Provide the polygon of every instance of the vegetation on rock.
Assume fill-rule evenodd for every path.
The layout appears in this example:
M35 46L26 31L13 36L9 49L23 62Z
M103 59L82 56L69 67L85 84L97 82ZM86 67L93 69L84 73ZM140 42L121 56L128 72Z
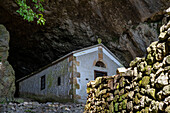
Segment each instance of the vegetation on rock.
M45 25L45 21L47 21L43 18L43 14L39 14L43 12L44 12L44 9L41 3L42 2L44 2L44 0L32 0L32 1L29 6L28 3L26 0L17 0L17 4L18 4L20 8L15 12L19 13L24 19L24 20L28 20L26 21L30 22L34 21L35 17L37 20L37 24L44 25ZM38 10L36 12L32 9ZM39 12L40 12L40 13L36 13Z

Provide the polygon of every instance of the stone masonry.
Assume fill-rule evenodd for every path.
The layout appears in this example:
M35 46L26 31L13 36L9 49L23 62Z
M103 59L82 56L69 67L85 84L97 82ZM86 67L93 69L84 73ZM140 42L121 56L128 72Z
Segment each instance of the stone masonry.
M170 113L170 56L170 21L168 20L169 16L167 14L167 24L163 25L160 29L159 41L153 42L147 49L147 56L144 58L140 58L138 57L131 62L129 67L125 73L121 73L117 75L110 77L109 76L105 77L99 77L94 81L89 82L87 85L87 91L88 95L84 113L91 113L89 112L97 113L101 112L102 113L155 113ZM166 14L170 13L170 7L166 12Z

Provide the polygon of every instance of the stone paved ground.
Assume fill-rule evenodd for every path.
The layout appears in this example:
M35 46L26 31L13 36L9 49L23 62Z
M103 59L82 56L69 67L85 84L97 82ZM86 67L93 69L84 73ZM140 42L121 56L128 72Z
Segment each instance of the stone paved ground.
M47 103L29 102L22 102L24 103L17 104L17 103L1 104L0 105L0 113L83 113L84 109L84 104L76 104L70 103L66 104L56 103L47 102Z

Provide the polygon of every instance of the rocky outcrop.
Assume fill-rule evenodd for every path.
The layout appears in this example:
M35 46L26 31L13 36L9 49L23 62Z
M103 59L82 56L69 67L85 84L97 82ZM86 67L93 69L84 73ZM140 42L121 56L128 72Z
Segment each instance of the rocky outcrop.
M0 102L7 101L11 101L13 99L15 91L15 75L14 71L12 67L7 60L8 56L9 44L9 33L3 25L0 25Z
M14 0L1 0L0 3L0 23L4 24L10 33L11 37L10 45L11 47L9 54L9 61L15 69L17 79L34 71L74 50L93 45L97 43L97 39L101 38L103 43L114 53L115 53L118 58L122 60L124 65L128 66L127 65L131 60L137 56L144 56L146 53L145 48L153 41L157 40L157 26L160 27L158 21L161 22L162 16L162 10L170 4L169 1L163 0L124 0L80 0L45 0L45 6L44 4L45 11L44 16L47 21L45 26L38 26L35 22L29 23L23 20L16 12L18 7ZM151 23L140 23L147 20L151 20Z
M87 85L87 91L88 95L87 102L85 108L85 113L93 112L96 113L100 112L111 113L113 112L118 113L120 112L125 113L127 112L132 113L161 113L159 112L169 113L170 111L170 54L170 20L168 23L163 25L160 29L159 41L153 42L147 49L147 53L146 57L142 58L136 57L132 62L131 60L130 66L125 73L121 73L117 75L109 77L99 77L94 81L89 82ZM167 14L170 13L170 8L167 10Z
M127 31L126 31L120 36L118 41L112 41L108 42L108 45L115 54L121 58L122 58L123 63L126 67L127 62L129 62L129 60L133 60L136 57L142 57L144 56L146 52L146 48L150 45L151 42L159 40L158 39L158 33L157 28L160 26L161 22L159 23L150 23L144 22L146 23L141 23L138 25L134 25L130 24L127 26L126 27Z

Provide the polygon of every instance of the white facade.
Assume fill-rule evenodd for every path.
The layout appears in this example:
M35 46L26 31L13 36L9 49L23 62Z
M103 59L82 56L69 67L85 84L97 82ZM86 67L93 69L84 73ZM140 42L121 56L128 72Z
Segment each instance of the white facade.
M56 98L56 100L63 98L64 99L68 99L79 102L80 103L85 103L87 98L86 89L87 88L86 84L90 81L95 79L95 71L100 74L101 73L105 73L109 76L115 75L116 73L117 68L122 67L124 66L117 60L117 59L104 45L100 44L94 46L76 51L74 51L71 53L56 61L37 72L33 74L19 80L18 79L19 85L19 91L21 95L28 95L32 94L34 95L47 97L50 96ZM41 80L43 75L44 77L45 75L45 88L41 89L42 85ZM104 65L104 67L95 66L98 61L102 62ZM59 80L59 76L61 80L60 79L61 84L59 85L58 86Z
M69 94L69 92L72 88L72 86L70 83L70 79L72 75L72 70L70 70L70 69L72 62L69 62L69 58L67 58L60 62L47 68L24 80L19 83L19 91L21 96L35 95L39 96L43 96L46 98L56 98L56 100L59 100L61 96L64 99L72 99L72 94ZM45 88L43 89L41 89L42 85L41 87L42 81L41 80L44 75L45 77ZM60 82L59 80L60 77Z
M80 53L72 54L76 57L76 61L80 62L79 63L79 66L76 66L77 70L80 74L80 78L77 78L77 81L80 86L80 88L78 89L76 89L76 94L81 96L81 99L77 99L79 103L80 102L85 103L86 101L87 96L88 96L86 92L87 87L87 83L95 79L94 77L95 73L94 71L97 71L106 72L108 76L111 76L116 74L116 72L117 68L122 67L123 67L120 62L109 53L106 49L101 46L103 53L102 52L103 58L101 59L99 58L99 54L98 47L94 48L79 52ZM106 66L106 68L94 66L97 61L102 61Z

